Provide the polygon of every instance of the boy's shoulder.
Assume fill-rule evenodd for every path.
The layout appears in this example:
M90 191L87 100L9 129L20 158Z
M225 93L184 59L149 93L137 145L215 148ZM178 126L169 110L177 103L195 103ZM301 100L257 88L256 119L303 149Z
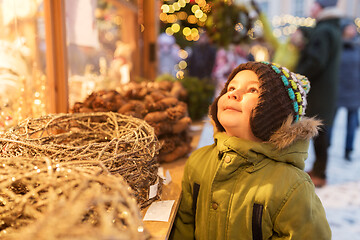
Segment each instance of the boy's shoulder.
M284 185L284 180L286 180L286 184L290 186L292 186L307 182L311 183L311 180L307 173L304 170L293 165L285 162L282 162L270 161L270 164L267 164L266 166L260 174L266 175L266 179L270 179L272 183L276 185L280 184Z
M217 151L216 146L217 145L214 144L210 145L204 146L195 150L190 154L189 159L189 160L194 161L193 159L203 158L205 156L211 155L215 152Z

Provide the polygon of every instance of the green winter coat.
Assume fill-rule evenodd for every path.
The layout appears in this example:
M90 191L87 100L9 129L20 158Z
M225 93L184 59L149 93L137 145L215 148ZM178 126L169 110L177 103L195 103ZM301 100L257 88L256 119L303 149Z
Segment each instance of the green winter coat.
M289 146L281 150L277 149L271 143L259 143L243 140L236 137L229 137L226 133L220 132L215 134L215 144L201 148L192 153L186 164L182 184L182 198L172 232L171 238L180 240L193 239L202 239L206 240L219 239L272 239L327 240L331 239L331 233L322 204L315 193L314 186L310 178L303 170L309 144L309 140L297 140Z
M322 119L325 125L331 126L336 112L336 103L338 83L340 62L342 42L341 43L340 16L340 12L335 8L325 8L317 20L316 27L312 30L307 44L301 54L296 71L297 72L309 78L311 86L311 90L307 97L308 103L307 116L316 116L321 119Z

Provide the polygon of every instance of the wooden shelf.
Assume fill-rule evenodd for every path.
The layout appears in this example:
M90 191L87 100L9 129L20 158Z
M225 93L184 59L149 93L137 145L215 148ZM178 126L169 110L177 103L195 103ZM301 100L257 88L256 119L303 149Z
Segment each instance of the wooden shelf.
M159 240L165 240L169 238L170 232L174 222L177 210L179 206L181 193L181 183L183 175L183 172L187 157L185 157L170 163L162 163L161 166L164 170L164 174L168 169L172 179L171 183L167 185L163 185L163 189L161 197L161 200L176 200L172 208L169 220L168 222L148 221L144 221L144 225L146 230L150 232L152 239ZM203 122L198 122L191 124L199 130L190 132L193 138L191 144L193 151L197 147L200 137L202 129ZM144 216L148 208L142 210L142 215Z

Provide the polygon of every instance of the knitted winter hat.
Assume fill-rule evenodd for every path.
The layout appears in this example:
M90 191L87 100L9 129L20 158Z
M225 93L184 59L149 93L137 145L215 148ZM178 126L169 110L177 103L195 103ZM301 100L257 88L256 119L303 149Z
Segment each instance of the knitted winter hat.
M298 122L305 113L305 110L307 105L306 96L310 89L310 84L307 78L301 75L291 72L287 69L276 64L267 62L246 62L248 63L241 64L233 70L228 79L223 90L210 107L210 116L214 121L218 131L226 131L220 123L217 117L217 104L220 97L226 93L229 82L234 78L237 73L243 70L251 70L255 72L258 77L260 84L260 92L258 104L254 109L250 118L250 126L254 136L264 141L269 141L270 137L282 126L284 122L288 120L289 116L292 116L291 124Z
M337 0L316 0L316 2L320 4L323 8L330 7L335 7L337 4Z

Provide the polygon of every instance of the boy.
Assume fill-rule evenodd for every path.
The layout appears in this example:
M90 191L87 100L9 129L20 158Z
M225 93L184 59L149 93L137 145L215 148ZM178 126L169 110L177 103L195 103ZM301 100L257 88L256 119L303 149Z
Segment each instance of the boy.
M290 239L331 239L331 233L322 204L315 193L314 186L310 178L303 170L310 139L317 134L319 121L304 117L306 105L306 95L309 89L309 83L305 77L291 73L287 69L268 62L250 62L240 65L232 71L225 86L210 108L210 115L215 124L217 131L214 135L214 144L199 149L192 153L185 166L182 187L182 198L171 237L173 239Z

